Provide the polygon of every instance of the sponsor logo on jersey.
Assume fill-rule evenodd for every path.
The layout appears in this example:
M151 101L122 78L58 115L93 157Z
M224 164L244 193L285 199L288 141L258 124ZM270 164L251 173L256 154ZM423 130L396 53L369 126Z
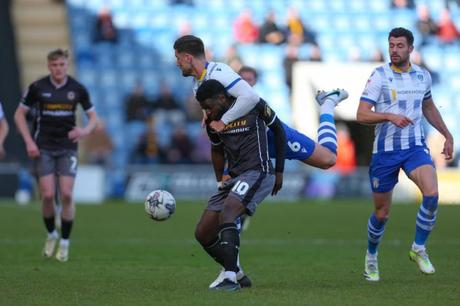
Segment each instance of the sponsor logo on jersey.
M48 98L52 96L52 94L51 93L43 92L42 95L43 97Z
M70 90L67 94L67 98L70 100L74 100L75 98L75 92L71 91Z

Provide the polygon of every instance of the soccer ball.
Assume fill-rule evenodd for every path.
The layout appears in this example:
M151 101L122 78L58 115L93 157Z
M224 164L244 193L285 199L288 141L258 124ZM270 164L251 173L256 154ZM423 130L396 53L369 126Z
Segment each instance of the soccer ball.
M149 217L155 220L160 221L167 220L175 211L176 206L176 202L174 198L168 191L162 190L154 190L147 195L145 202L145 210Z

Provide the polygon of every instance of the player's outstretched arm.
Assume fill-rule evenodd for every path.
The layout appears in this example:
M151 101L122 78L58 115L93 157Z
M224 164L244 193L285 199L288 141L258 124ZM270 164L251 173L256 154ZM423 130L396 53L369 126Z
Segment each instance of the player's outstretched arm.
M445 138L444 148L442 154L444 154L446 159L449 160L453 158L453 148L454 142L453 137L442 118L442 117L434 103L431 97L423 102L422 109L423 113L425 117L431 125L437 129Z

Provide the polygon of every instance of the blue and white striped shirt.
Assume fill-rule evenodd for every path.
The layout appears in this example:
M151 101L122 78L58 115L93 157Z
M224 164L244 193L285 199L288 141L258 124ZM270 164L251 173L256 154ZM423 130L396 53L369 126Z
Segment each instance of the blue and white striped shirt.
M399 128L390 121L383 122L376 125L375 132L375 138L373 148L373 153L382 152L403 150L411 148L415 146L421 146L425 145L425 138L422 123L423 112L422 107L423 102L431 97L431 86L432 82L430 74L427 70L416 65L412 64L409 71L403 72L392 69L391 64L386 64L375 69L372 73L361 96L361 100L372 104L378 113L390 113L403 115L411 119L414 123L403 128Z

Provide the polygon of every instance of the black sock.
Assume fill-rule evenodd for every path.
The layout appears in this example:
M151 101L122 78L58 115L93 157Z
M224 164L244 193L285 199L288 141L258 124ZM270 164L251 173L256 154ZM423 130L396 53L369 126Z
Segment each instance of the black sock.
M232 271L236 273L239 270L237 264L240 240L239 239L239 232L235 224L236 223L227 223L220 225L219 238L220 236L220 244L222 249L223 255L223 265L226 271Z
M50 216L52 217L43 217L43 219L45 224L46 230L47 228L48 233L52 233L55 229L55 216Z
M207 246L203 246L204 250L218 263L223 266L224 264L224 258L223 260L224 253L220 243L220 241L218 237L216 237L214 241Z
M73 220L67 220L61 219L61 223L62 239L69 239L69 238L71 231L73 223Z

